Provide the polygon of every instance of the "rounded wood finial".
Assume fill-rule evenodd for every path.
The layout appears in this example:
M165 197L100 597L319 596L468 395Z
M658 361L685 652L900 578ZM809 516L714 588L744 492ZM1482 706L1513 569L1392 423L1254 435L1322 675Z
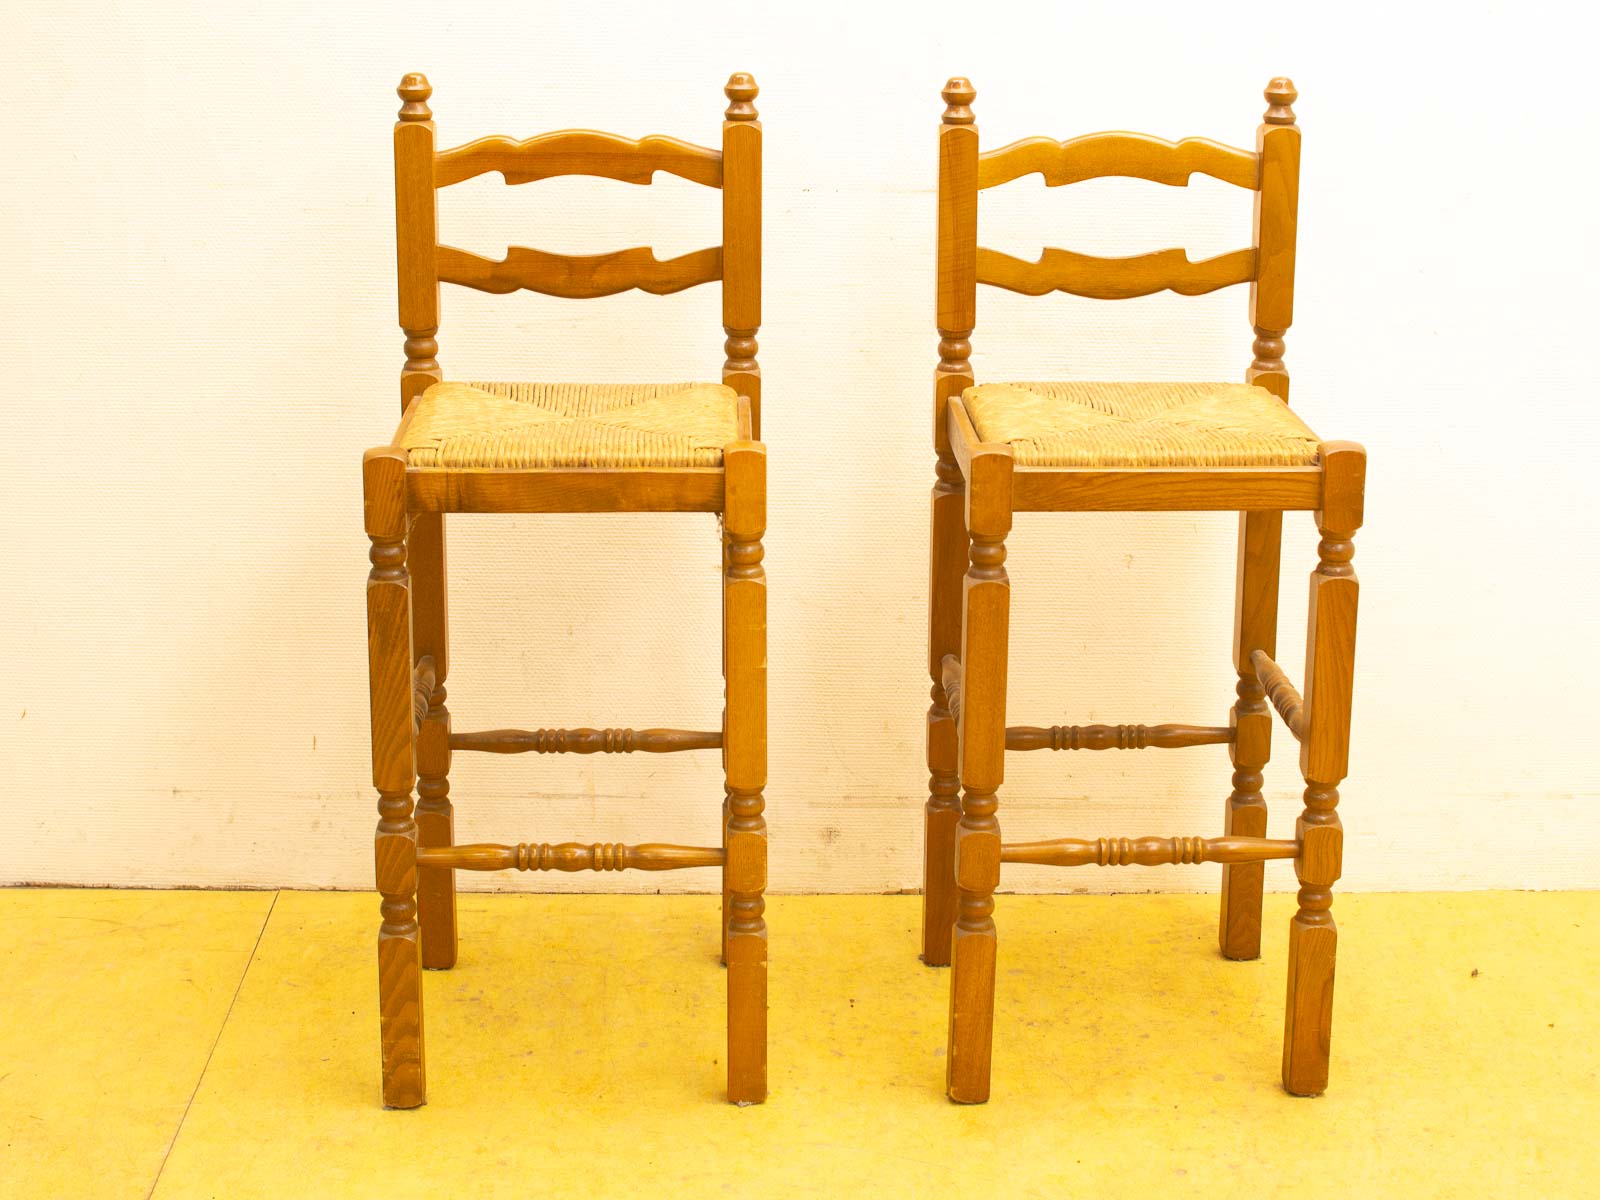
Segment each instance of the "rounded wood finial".
M736 72L730 76L724 91L730 102L724 116L731 121L752 121L757 119L758 112L753 102L759 94L759 89L752 75L746 72Z
M943 118L943 123L949 125L965 125L974 123L975 117L970 107L977 94L968 78L956 76L949 79L942 90L941 94L947 105Z
M431 97L432 89L425 75L415 72L405 74L396 90L403 103L399 111L399 118L403 121L425 121L431 119L432 113L426 102Z
M1296 120L1292 105L1298 97L1298 93L1292 81L1286 77L1275 77L1269 83L1263 93L1269 105L1264 116L1266 124L1283 125L1294 125Z

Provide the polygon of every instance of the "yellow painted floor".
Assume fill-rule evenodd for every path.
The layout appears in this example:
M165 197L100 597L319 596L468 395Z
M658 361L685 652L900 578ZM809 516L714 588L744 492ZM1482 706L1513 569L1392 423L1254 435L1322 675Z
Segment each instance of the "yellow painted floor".
M0 890L0 1197L620 1196L865 1197L1269 1196L1330 1197L1599 1197L1600 894L1342 895L1333 1090L1318 1100L1291 1099L1277 1085L1288 896L1270 897L1263 960L1229 964L1215 954L1211 897L1002 897L994 1098L987 1107L954 1107L941 1098L946 974L916 962L917 897L779 897L771 899L771 1101L743 1111L721 1103L723 976L714 959L717 897L463 896L460 966L426 977L429 1106L405 1113L378 1106L373 896L345 894Z

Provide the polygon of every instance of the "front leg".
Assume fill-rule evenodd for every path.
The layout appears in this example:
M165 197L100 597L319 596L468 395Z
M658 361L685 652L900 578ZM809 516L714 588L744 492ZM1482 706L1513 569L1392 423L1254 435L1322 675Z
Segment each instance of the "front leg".
M367 593L373 780L379 794L379 820L375 841L375 868L383 919L378 938L380 1030L384 1103L390 1107L415 1107L425 1102L420 940L417 912L417 832L411 794L415 779L414 716L415 677L412 641L410 583L406 554L407 516L404 453L393 447L369 451L363 461L367 534L372 541Z
M1324 508L1316 515L1320 533L1319 564L1311 576L1301 768L1306 781L1304 809L1296 830L1301 849L1294 863L1299 880L1298 909L1291 923L1283 1071L1284 1088L1296 1095L1320 1095L1328 1083L1337 930L1331 911L1333 885L1341 874L1343 831L1337 812L1338 786L1347 773L1357 609L1359 587L1352 564L1354 533L1362 523L1366 452L1352 443L1331 443L1323 446Z

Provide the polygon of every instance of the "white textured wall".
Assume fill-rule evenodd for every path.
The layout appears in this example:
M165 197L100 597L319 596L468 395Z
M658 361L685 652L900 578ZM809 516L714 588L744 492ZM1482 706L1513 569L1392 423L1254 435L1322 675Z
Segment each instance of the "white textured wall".
M0 881L363 887L371 876L359 453L386 440L397 414L390 132L402 72L429 73L441 143L576 125L715 141L729 71L754 71L767 133L765 324L761 335L771 467L771 876L774 889L875 891L916 887L920 860L925 552L938 87L952 71L972 76L985 144L1122 127L1250 144L1269 75L1294 76L1305 143L1297 322L1287 341L1298 409L1326 436L1364 440L1371 460L1352 776L1345 790L1348 888L1589 887L1600 823L1588 685L1597 674L1597 429L1592 293L1595 111L1577 27L1534 10L1257 6L867 5L286 3L247 11L213 3L119 6L28 2L8 6L0 297L10 395L0 453L5 545L0 686ZM453 706L458 725L713 724L718 716L716 537L711 517L453 518ZM1224 720L1231 694L1232 517L1023 515L1013 537L1013 722ZM712 378L721 358L716 289L686 295L573 302L446 291L441 360L457 378ZM715 840L720 791L715 755L456 759L460 834L479 840ZM1250 354L1243 288L1196 300L1164 297L1115 305L984 292L975 342L979 377L1239 378ZM1229 769L1220 747L1177 753L1012 756L1000 814L1016 837L1219 832ZM665 255L717 240L715 196L672 178L648 189L573 179L506 190L495 176L444 194L443 237L494 254L511 241L577 254L649 242ZM1198 256L1247 242L1250 198L1209 180L1185 190L1114 180L1046 192L1036 177L984 196L984 241L1029 256L1047 243L1121 254L1182 242ZM1214 887L1214 872L1010 869L1009 888ZM1313 531L1303 515L1287 527L1281 658L1298 679ZM511 887L711 888L708 872L665 876L474 876L463 883ZM1298 807L1293 756L1281 732L1268 778L1275 834L1287 835Z

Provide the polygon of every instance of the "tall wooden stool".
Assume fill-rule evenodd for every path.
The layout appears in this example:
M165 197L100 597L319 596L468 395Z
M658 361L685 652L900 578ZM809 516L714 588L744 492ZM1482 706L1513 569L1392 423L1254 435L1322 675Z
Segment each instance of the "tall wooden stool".
M760 323L762 136L751 75L731 76L720 151L657 135L636 140L590 131L560 131L517 141L495 136L436 152L426 78L406 74L394 133L400 316L407 356L400 382L403 417L390 443L364 455L365 528L372 544L367 599L374 783L380 796L375 865L383 918L378 941L383 1100L391 1108L425 1103L421 967L447 969L456 963L455 870L659 870L720 865L723 878L722 958L727 967L728 1099L746 1105L766 1095L766 928L764 923L766 726L765 447L761 443L756 334ZM721 731L581 729L455 733L445 704L448 661L443 513L666 512L718 513L722 530L724 719ZM436 356L441 281L501 294L521 289L576 299L638 289L661 295L721 280L726 343L720 383L609 385L445 382ZM453 752L659 753L720 748L725 772L722 847L580 844L455 845L448 778ZM646 185L661 171L722 190L723 244L662 262L646 247L576 258L514 246L497 262L436 243L436 190L498 171L509 185L576 173Z
M1343 852L1337 786L1346 774L1357 598L1352 538L1362 521L1366 452L1354 443L1321 441L1289 408L1283 337L1291 323L1300 138L1289 79L1272 80L1254 153L1195 138L1173 143L1140 134L1102 133L1063 142L1035 137L980 154L970 82L956 77L947 83L940 139L937 312L941 356L935 376L929 655L932 703L929 710L923 959L952 968L946 1093L960 1103L989 1098L996 949L993 896L1003 862L1068 866L1223 862L1220 949L1230 959L1258 957L1264 860L1293 858L1301 889L1290 935L1283 1083L1294 1094L1318 1094L1327 1084L1336 931L1329 907ZM1005 543L1015 511L1130 511L1240 511L1234 649L1238 693L1227 725L1006 726L1009 601ZM1247 282L1255 353L1244 383L975 383L969 360L978 282L1033 296L1059 291L1104 300L1170 290L1189 296ZM1235 768L1222 837L1099 838L1004 845L996 815L1005 751L1133 749L1227 744ZM1050 186L1119 175L1183 187L1196 171L1255 192L1254 246L1197 262L1178 248L1113 260L1048 248L1035 264L977 246L977 193L1035 172ZM1310 510L1321 533L1318 564L1311 576L1305 692L1302 698L1273 660L1283 511ZM1272 732L1269 699L1300 744L1305 806L1292 840L1268 840L1262 785Z

